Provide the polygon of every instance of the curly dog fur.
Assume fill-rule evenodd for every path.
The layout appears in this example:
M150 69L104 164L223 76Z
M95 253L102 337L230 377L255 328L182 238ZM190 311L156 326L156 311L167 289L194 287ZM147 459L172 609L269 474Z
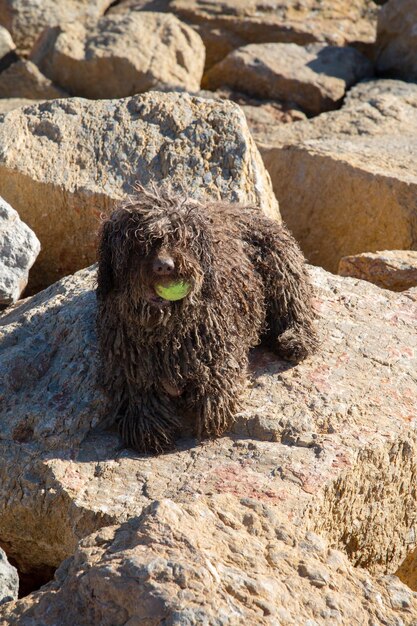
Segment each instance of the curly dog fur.
M294 239L284 226L267 218L257 208L210 201L204 204L173 192L167 187L159 189L138 187L136 195L113 212L103 224L100 239L97 295L98 301L98 332L100 345L102 381L113 401L111 419L118 423L120 433L126 445L141 451L162 451L171 447L187 416L193 420L197 436L218 436L230 426L237 411L247 371L249 349L262 340L281 357L297 362L313 352L317 344L311 300L311 290L306 273L303 255ZM154 286L162 280L171 282L173 278L186 280L191 286L191 292L182 300L169 302L157 296Z

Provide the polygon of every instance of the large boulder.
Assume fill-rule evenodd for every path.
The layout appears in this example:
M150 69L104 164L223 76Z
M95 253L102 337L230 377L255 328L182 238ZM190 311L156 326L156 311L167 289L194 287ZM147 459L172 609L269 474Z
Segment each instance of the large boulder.
M128 14L102 17L93 27L77 23L68 24L47 30L34 48L31 57L46 75L73 95L89 98L121 98L157 88L181 88L193 92L199 89L204 66L205 49L200 37L193 29L179 21L174 15L149 12L133 12Z
M397 250L392 250L373 253L365 253L344 257L340 261L338 270L338 274L344 276L349 276L372 282L380 287L390 289L394 291L403 291L417 286L417 251Z
M20 219L18 213L6 202L0 197L0 309L18 300L27 284L29 271L38 256L40 249L40 243L34 232L24 223Z
M226 86L260 97L275 99L286 102L294 103L309 114L318 114L323 111L337 108L341 103L347 89L364 78L372 76L373 72L372 63L362 54L353 48L311 44L304 47L294 44L266 43L245 46L233 52L209 70L204 79L204 86L211 90Z
M17 98L24 99L42 100L66 97L67 95L63 90L55 86L48 78L43 75L35 64L27 60L20 60L10 65L7 69L0 73L0 98L3 99Z
M0 24L10 31L19 53L27 56L38 37L46 27L58 25L62 22L87 22L92 23L99 18L112 3L112 0L41 0L0 0Z
M316 292L315 301L322 344L316 355L293 368L262 349L252 354L252 379L243 410L228 436L200 444L192 439L180 439L174 452L159 456L139 455L123 448L117 433L100 431L100 422L107 413L107 400L97 383L97 350L95 330L95 269L83 270L40 293L0 318L0 539L23 573L49 571L74 552L78 541L103 526L121 523L138 515L155 500L169 498L177 503L191 503L200 497L223 494L228 498L250 498L274 508L287 526L324 533L333 545L345 550L355 565L363 565L376 574L395 572L415 543L417 506L415 457L417 453L417 385L415 317L417 308L417 293L396 294L357 280L330 275L320 268L310 269Z
M328 546L327 542L313 533L299 533L271 507L252 498L238 498L225 494L210 498L197 496L188 504L179 504L167 499L155 502L144 510L140 517L120 526L106 527L82 541L74 556L60 567L53 582L29 597L0 609L0 624L10 626L29 626L33 624L71 626L75 624L109 626L144 624L151 626L163 624L238 626L245 623L255 626L279 625L330 626L337 624L416 624L417 600L409 589L394 577L387 576L372 581L366 572L354 569L345 556Z
M96 236L101 213L111 208L117 200L132 192L136 181L146 183L167 178L184 186L190 194L214 196L228 200L254 203L272 217L279 217L278 206L271 187L270 180L249 131L242 110L232 103L207 100L176 93L149 93L128 99L108 101L90 101L79 99L56 100L14 110L0 119L0 186L4 196L19 212L21 216L36 232L42 244L42 252L32 274L31 287L37 289L94 261Z
M396 249L416 249L417 235L417 171L415 155L417 148L417 86L399 81L380 81L359 84L350 91L345 104L340 111L325 113L311 120L281 127L272 132L259 133L255 137L272 180L283 218L293 232L310 261L336 273L341 257L369 251Z
M416 36L417 6L415 0L391 0L382 7L379 13L378 22L376 48L376 68L380 74L412 81L417 81L417 40Z

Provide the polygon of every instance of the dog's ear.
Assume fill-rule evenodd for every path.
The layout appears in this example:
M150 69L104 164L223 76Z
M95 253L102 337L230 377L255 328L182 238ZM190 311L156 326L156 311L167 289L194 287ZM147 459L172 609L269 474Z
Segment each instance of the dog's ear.
M112 238L113 224L110 219L102 224L99 236L97 286L96 294L99 299L105 298L109 292L114 288L114 275L112 263Z

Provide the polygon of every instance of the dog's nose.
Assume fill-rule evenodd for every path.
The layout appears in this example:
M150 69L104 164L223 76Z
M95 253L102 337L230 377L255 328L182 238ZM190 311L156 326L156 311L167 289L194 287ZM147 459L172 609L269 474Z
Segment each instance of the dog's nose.
M175 268L175 264L173 259L169 256L158 256L153 262L152 270L156 274L165 276L173 273Z

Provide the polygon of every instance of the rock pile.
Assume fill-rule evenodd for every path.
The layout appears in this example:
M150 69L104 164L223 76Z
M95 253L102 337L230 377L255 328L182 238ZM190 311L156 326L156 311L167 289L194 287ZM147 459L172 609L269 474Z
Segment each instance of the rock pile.
M417 101L415 39L416 8L411 0L117 0L0 0L0 197L0 320L0 546L0 625L165 624L334 626L355 624L417 626L417 333ZM101 217L140 183L167 180L191 194L254 204L273 219L285 219L310 262L320 267L310 267L321 345L317 355L293 367L259 347L251 356L251 377L243 409L227 436L202 443L183 436L170 454L146 457L125 449L116 432L101 429L108 401L97 381L96 298L95 242ZM21 301L31 265L29 299ZM18 567L21 599L17 599L17 572Z

